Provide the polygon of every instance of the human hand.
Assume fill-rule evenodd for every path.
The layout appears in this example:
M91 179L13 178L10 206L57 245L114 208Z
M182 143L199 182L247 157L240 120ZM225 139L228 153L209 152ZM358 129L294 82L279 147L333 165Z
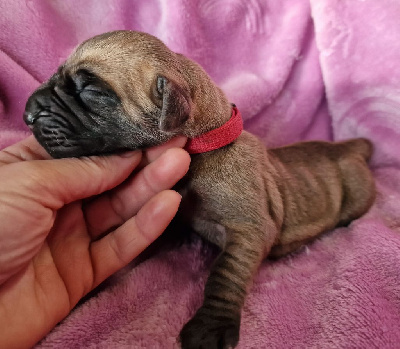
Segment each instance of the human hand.
M164 190L172 187L187 171L191 159L186 152L174 147L183 147L186 139L178 138L162 146L151 149L144 153L138 151L119 156L95 157L76 159L52 159L32 136L25 140L0 152L0 348L30 347L43 337L60 321L65 317L81 298L112 274L126 265L162 233L177 211L180 201L179 194L171 190ZM132 176L132 171L140 166L144 167Z

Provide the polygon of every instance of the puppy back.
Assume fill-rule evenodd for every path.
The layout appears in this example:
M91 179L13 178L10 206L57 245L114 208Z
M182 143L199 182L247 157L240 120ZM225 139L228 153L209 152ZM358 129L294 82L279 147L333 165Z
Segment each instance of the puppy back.
M366 161L368 162L370 159L372 155L373 151L373 145L371 141L365 138L358 138L347 141L346 140L346 145L349 147L350 151L361 154Z

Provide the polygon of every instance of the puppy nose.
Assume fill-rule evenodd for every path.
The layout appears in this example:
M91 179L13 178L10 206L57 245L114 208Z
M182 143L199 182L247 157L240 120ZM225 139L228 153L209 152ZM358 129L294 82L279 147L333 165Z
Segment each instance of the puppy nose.
M37 119L39 115L39 112L37 112L25 111L23 115L23 119L28 126L30 126L34 124Z
M36 90L29 98L26 104L25 111L23 115L23 119L28 126L32 126L35 122L40 116L46 108L48 96L48 91L45 89L41 90Z
M29 126L33 125L38 118L42 109L35 95L32 95L28 100L27 105L26 103L25 111L23 115L23 119L28 126Z

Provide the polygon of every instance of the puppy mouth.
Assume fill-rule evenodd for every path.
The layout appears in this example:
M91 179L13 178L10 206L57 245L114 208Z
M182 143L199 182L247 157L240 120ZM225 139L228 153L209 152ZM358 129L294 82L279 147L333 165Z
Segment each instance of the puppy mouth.
M103 154L109 152L106 148L111 141L111 136L104 133L96 137L93 133L86 135L83 133L78 133L68 119L59 114L55 115L49 112L41 112L33 117L29 115L25 117L29 127L38 141L53 158L72 157L77 157L81 156Z

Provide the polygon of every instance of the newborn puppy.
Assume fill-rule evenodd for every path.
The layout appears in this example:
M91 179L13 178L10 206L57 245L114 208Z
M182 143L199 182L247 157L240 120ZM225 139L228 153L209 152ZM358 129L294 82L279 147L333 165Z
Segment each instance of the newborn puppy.
M278 257L293 251L325 231L346 224L364 214L373 202L375 194L373 178L367 166L372 150L371 143L363 138L339 143L321 142L306 142L269 150L252 134L241 130L240 114L200 66L181 55L171 51L158 39L148 34L129 31L117 31L97 36L82 43L50 79L36 90L27 103L24 118L39 142L55 158L111 153L153 146L164 142L177 135L189 136L188 150L192 153L192 162L188 175L176 185L183 198L179 216L204 238L220 247L221 251L212 268L205 289L203 305L181 331L180 338L183 348L227 348L238 344L242 305L253 278L262 260L267 256ZM209 147L222 134L228 141Z

